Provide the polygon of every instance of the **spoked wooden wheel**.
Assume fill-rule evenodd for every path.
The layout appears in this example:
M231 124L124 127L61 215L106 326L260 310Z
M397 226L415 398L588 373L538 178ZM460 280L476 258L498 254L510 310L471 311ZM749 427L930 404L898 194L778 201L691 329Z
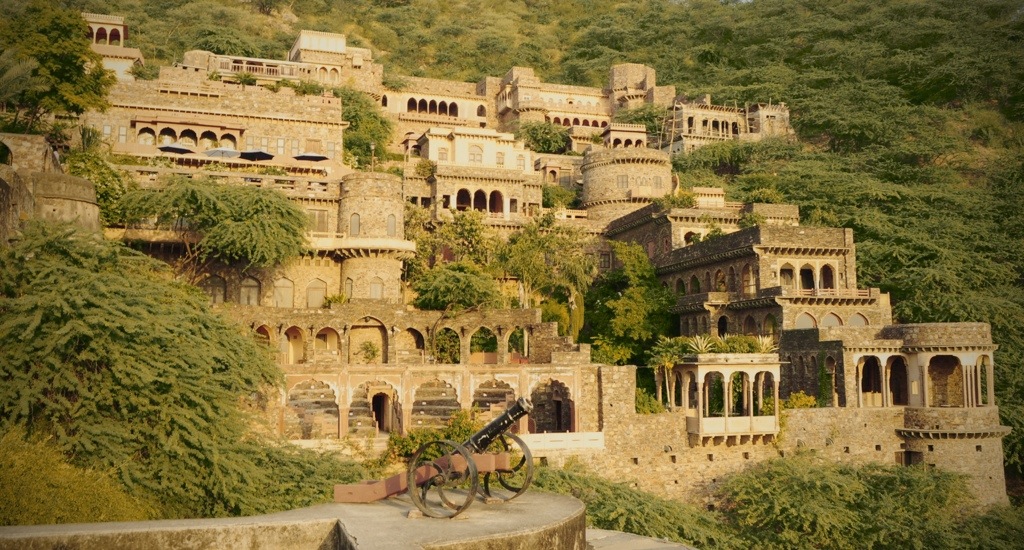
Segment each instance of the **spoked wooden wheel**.
M469 452L464 446L449 440L427 442L417 450L409 464L408 477L409 493L413 502L426 516L438 518L453 518L470 506L475 498L479 485L477 468Z
M510 434L504 434L494 441L489 449L501 453L509 453L509 463L507 468L499 468L492 472L486 473L484 477L484 494L489 497L508 501L517 497L526 491L532 481L534 473L534 467L531 454L528 447L518 436Z

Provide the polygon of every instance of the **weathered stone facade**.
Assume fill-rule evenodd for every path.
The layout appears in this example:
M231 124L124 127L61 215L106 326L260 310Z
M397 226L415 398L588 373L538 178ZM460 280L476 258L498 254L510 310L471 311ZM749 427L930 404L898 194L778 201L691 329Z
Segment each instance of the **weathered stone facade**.
M172 157L174 167L127 166L143 185L154 185L159 174L206 174L225 182L281 189L311 214L310 253L293 264L264 272L213 272L200 286L273 350L287 377L274 418L278 431L295 440L327 440L437 426L458 409L476 408L493 414L521 395L533 398L536 411L519 425L538 458L557 462L576 455L605 474L669 496L705 499L723 477L761 460L809 447L834 460L933 465L968 474L981 503L1006 502L1001 465L1001 436L993 388L993 343L985 324L894 325L888 294L856 286L856 247L851 229L802 227L795 205L728 203L722 189L694 188L696 207L663 210L651 202L675 190L669 154L716 141L788 135L788 110L780 104L730 108L676 98L673 86L657 86L653 69L640 65L613 65L607 89L545 84L529 69L517 67L474 84L408 77L400 92L382 87L382 71L366 51L347 47L341 35L303 32L287 61L253 60L190 51L178 67L163 69L159 81L118 83L108 113L91 113L82 120L101 129L116 151L142 158ZM674 411L651 416L635 414L636 368L591 364L588 346L567 341L534 310L483 310L452 317L407 306L401 264L416 248L404 238L404 209L407 202L428 210L438 224L460 209L487 212L486 222L506 235L542 212L543 185L558 185L581 192L583 209L555 211L558 222L603 238L593 250L602 271L615 266L607 240L633 241L644 247L664 285L676 292L680 334L771 335L779 345L778 354L696 358L670 369ZM329 85L349 82L375 98L400 129L392 151L404 153L400 176L355 172L343 164L341 106L333 97L296 97L287 87L278 92L209 80L214 71L227 76L250 72L263 81L311 79ZM548 121L569 127L577 155L534 155L506 132L525 121ZM649 104L666 107L669 133L648 137L643 127L610 122L618 110ZM267 149L276 158L265 162L285 175L255 174L252 162L230 159L216 164L201 154L214 146ZM130 228L109 233L115 237L145 241L154 255L168 254L174 244L158 232ZM777 403L798 390L818 398L820 409L779 412ZM185 135L193 153L160 152L159 145L181 145ZM294 159L301 151L323 153L320 161ZM451 346L440 361L439 340Z

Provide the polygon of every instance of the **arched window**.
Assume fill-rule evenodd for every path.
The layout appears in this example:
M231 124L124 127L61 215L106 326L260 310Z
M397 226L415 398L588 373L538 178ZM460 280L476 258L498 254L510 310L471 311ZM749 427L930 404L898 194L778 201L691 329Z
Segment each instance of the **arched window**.
M460 211L467 210L472 207L472 203L469 191L465 189L461 189L457 192L456 199L456 209Z
M209 297L212 304L219 304L225 302L226 290L226 281L221 277L215 275L211 275L202 281L199 286Z
M168 145L173 143L177 141L177 134L173 129L169 128L163 128L160 132L158 141L160 145Z
M448 114L448 103L444 101L439 102L438 110L438 114L447 116Z
M521 170L525 170L526 168L526 162L525 157L524 155L520 155L518 156L517 157L517 169Z
M496 153L496 165L500 167L503 167L505 163L505 155L503 152L500 152Z
M859 313L855 313L849 318L848 323L849 326L868 326L869 324L868 320L863 314Z
M420 99L417 106L417 111L421 113L425 113L428 112L428 105L426 100L424 99Z
M322 308L326 293L327 286L325 281L319 279L315 279L307 285L306 308L317 309Z
M490 195L489 202L489 209L488 209L490 213L503 213L503 199L502 194L498 191L492 191Z
M376 277L370 281L370 299L378 300L382 299L383 295L383 282L381 278Z
M247 277L241 281L240 287L241 291L240 296L240 303L243 305L260 305L260 285L259 281L251 277Z
M394 214L389 214L387 221L387 236L392 237L396 236L397 232L397 228L396 217Z
M675 285L675 289L676 293L681 294L686 294L685 281L681 278L676 280Z
M388 99L386 95L383 95L381 101L381 106L383 107L387 107L388 105Z
M481 105L477 107L477 113L476 113L478 117L485 117L486 115L486 110L485 106Z
M157 140L155 133L152 129L148 128L144 128L139 130L136 140L137 143L143 145L155 145Z
M349 230L350 236L354 237L359 236L360 232L360 217L358 213L353 213L350 218L350 226Z
M439 148L438 151L438 162L447 162L448 160L448 149L446 148Z
M827 313L822 319L820 323L820 327L829 327L842 326L842 321L836 314L832 313Z
M407 112L416 112L417 108L417 103L415 99L411 98L410 98L407 103Z
M225 134L220 137L219 147L234 150L237 148L237 142L234 136L230 134Z
M690 285L690 294L697 294L701 293L701 286L698 277L695 275L691 277L689 287Z
M820 288L825 289L834 289L836 288L833 268L828 265L823 265L820 271Z
M437 104L435 100L431 100L429 103L428 108L428 114L437 114Z
M294 307L293 294L293 282L286 278L275 280L274 287L274 307L283 308L290 308Z
M353 298L354 282L352 278L347 278L345 281L344 288L345 296L349 299Z
M459 115L458 105L455 103L451 103L448 107L448 115L452 117L458 117Z
M806 290L810 290L815 288L814 273L814 269L809 265L805 265L800 270L800 288Z
M816 328L817 324L814 318L808 313L804 312L799 315L796 319L795 326L796 329L801 329Z
M723 315L719 319L717 324L718 334L719 338L725 338L728 333L728 328L729 322L727 317Z
M483 162L483 150L480 146L474 145L469 147L469 163L479 164Z
M474 210L483 211L487 211L487 196L486 192L482 190L479 190L474 193L473 208Z
M786 287L793 287L795 274L793 266L785 263L780 270L780 282L781 286Z

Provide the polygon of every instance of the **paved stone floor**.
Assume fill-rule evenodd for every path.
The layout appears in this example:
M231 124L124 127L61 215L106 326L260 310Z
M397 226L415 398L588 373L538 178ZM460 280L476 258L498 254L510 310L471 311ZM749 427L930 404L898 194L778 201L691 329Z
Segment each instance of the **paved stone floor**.
M587 528L586 537L589 549L598 550L696 550L689 546L673 542L659 540L621 532Z

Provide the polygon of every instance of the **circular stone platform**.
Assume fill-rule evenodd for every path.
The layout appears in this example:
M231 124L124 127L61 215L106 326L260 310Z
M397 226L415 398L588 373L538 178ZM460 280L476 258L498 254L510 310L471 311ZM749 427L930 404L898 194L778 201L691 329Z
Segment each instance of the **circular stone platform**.
M70 548L78 550L109 550L142 548L205 549L250 549L370 550L377 549L513 550L542 549L586 550L584 504L573 497L536 492L529 492L510 502L487 504L479 500L454 520L416 517L418 511L405 495L370 504L327 504L269 515L238 518L6 527L0 528L0 550Z

